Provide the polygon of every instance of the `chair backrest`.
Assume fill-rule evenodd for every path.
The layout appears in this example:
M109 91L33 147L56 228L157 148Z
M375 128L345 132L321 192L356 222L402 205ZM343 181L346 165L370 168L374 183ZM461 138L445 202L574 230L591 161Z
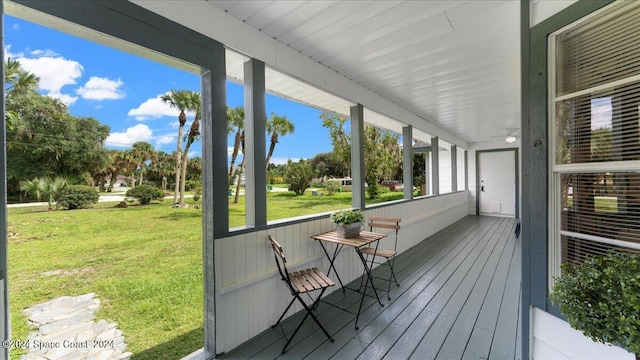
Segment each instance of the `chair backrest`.
M383 217L375 216L371 216L370 215L368 225L371 232L374 228L378 228L389 229L395 230L395 243L394 250L397 250L398 232L399 232L401 219L399 218Z
M279 272L281 276L283 281L285 281L290 287L289 278L289 274L286 265L286 257L282 247L271 235L268 235L268 238L271 244L273 250L276 263Z

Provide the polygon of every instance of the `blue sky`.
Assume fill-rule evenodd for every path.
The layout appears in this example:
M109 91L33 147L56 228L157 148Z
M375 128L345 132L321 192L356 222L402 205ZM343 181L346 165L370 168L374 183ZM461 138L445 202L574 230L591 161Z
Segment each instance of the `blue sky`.
M107 141L107 148L127 149L134 141L149 141L156 149L170 153L176 149L177 123L178 112L160 101L158 97L172 89L200 90L199 76L179 70L130 54L9 16L5 14L5 55L19 60L24 68L40 77L40 92L60 99L67 104L71 113L78 116L91 116L111 127L111 133ZM276 147L272 162L281 163L288 159L309 158L320 152L331 151L331 145L327 129L323 128L319 119L320 110L267 94L267 117L272 112L289 118L296 127L295 133L281 138ZM227 103L229 107L243 106L243 89L241 85L228 82L227 91ZM192 145L190 156L201 156L201 147L199 142ZM187 131L193 116L188 116ZM230 135L229 146L234 146Z

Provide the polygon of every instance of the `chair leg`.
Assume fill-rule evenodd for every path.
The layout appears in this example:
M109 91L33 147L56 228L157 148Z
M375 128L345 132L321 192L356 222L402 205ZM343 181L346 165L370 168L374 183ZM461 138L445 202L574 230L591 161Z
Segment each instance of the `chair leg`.
M296 298L294 297L290 303L280 317L277 322L273 325L270 327L274 328L279 324L293 304Z
M285 345L282 350L282 354L284 354L287 348L293 339L304 323L308 316L311 316L316 323L331 342L334 342L334 340L319 321L316 316L312 313L312 309L307 305L299 295L300 294L295 294L294 300L298 300L303 306L307 312L302 320L289 339ZM326 288L323 288L318 298L319 299L326 290Z

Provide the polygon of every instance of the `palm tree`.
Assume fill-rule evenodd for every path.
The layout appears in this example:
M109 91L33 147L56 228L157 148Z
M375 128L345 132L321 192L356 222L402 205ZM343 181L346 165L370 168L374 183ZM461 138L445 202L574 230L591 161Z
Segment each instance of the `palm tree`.
M148 160L155 161L156 156L156 151L150 143L142 141L138 141L132 145L132 152L133 156L137 163L137 167L140 169L139 180L138 185L142 185L144 172L147 165Z
M170 92L162 96L161 95L161 100L173 108L177 108L180 112L178 119L179 121L178 137L177 141L175 181L174 204L177 204L179 195L180 187L181 164L182 158L182 145L183 129L187 120L185 112L193 109L194 98L199 102L200 97L197 92L189 90L171 90Z
M267 120L266 129L268 134L271 135L271 142L268 154L266 160L266 165L268 170L269 163L274 151L276 144L279 140L279 136L283 136L294 132L295 128L294 124L289 121L285 116L279 116L274 113L271 113L271 118Z
M10 101L12 96L25 94L29 92L34 92L40 80L37 76L22 69L19 62L10 58L8 58L5 64L5 79L4 77L6 101ZM10 110L6 112L5 118L8 129L13 130L20 118L19 114L14 111Z
M185 206L186 177L188 161L188 157L189 149L192 143L197 139L200 134L199 126L200 116L200 99L199 94L197 98L192 98L190 106L191 106L191 110L195 111L195 115L194 120L191 125L190 129L185 146L183 157L181 173L180 192L180 196L179 203L181 207Z
M130 187L133 188L135 187L135 171L138 165L137 160L136 160L132 149L128 149L123 152L122 157L120 161L121 168L124 173L129 176Z
M32 195L38 200L46 199L49 211L53 210L52 203L59 193L68 186L68 182L65 178L59 177L52 179L44 177L42 178L36 178L32 180L22 181L20 184L20 189L25 192L27 196Z
M237 173L237 178L236 191L234 201L237 204L239 201L239 195L240 191L242 174L244 173L245 163L246 158L245 153L245 134L243 130L240 136L241 150L243 155L243 159L239 168L239 170Z
M245 116L243 107L239 106L235 108L227 108L228 133L232 132L235 128L236 131L233 150L229 170L228 175L230 182L233 177L233 173L235 162L237 158L239 152L241 141L241 134L244 128L244 118Z
M37 86L39 81L39 77L26 71L21 68L19 61L8 58L5 64L5 93L22 94L35 89Z
M174 175L175 169L175 156L168 154L164 152L160 151L157 155L156 161L150 164L150 165L147 169L147 178L152 177L160 181L162 190L167 190L167 177Z

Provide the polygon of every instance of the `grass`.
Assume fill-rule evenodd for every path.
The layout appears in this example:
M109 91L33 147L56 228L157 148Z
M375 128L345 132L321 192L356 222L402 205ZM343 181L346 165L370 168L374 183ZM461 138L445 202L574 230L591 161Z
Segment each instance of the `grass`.
M13 339L26 339L30 330L22 310L36 304L61 296L74 296L94 292L102 304L95 317L118 323L128 345L127 350L133 352L136 360L180 358L203 347L203 333L202 216L201 210L193 207L195 203L188 197L189 209L175 209L168 207L170 201L146 206L133 206L123 209L112 207L117 203L99 203L93 209L48 212L46 207L10 208L8 212L10 302ZM331 196L314 196L308 191L300 197L291 192L269 192L267 200L269 221L332 211L351 207L352 193L337 193ZM239 204L230 203L230 227L236 227L245 224L245 198L241 195ZM402 199L402 193L383 193L380 198L366 203ZM19 358L19 351L13 350L11 358Z
M133 206L126 209L110 208L114 203L102 203L95 209L47 212L45 208L9 208L9 242L8 251L11 310L13 338L26 339L29 331L22 310L32 305L66 295L75 296L94 291L101 302L101 307L95 317L118 323L128 345L127 350L135 353L134 359L172 359L179 358L203 346L202 306L203 302L201 211L193 208L176 210L165 205ZM180 343L175 343L174 339L185 334ZM161 347L168 342L174 342L174 346ZM17 353L12 353L12 358L18 358Z

